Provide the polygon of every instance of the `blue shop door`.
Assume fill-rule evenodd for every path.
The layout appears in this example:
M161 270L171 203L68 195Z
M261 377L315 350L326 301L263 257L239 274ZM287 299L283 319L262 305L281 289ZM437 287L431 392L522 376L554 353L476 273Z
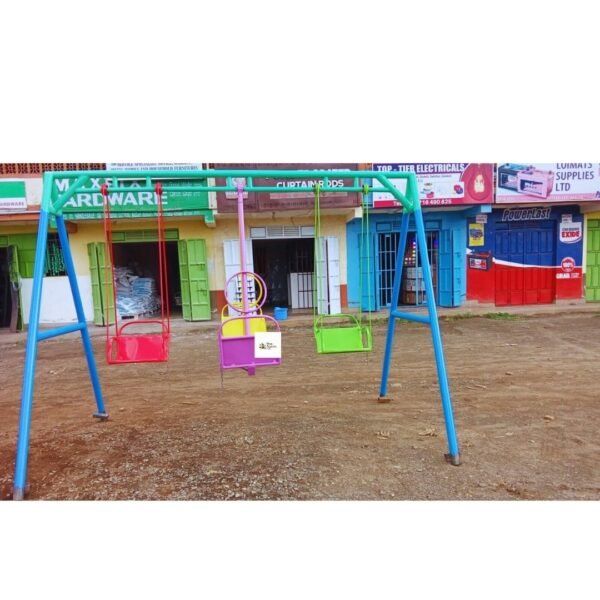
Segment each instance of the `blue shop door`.
M453 263L453 253L452 230L440 230L439 257L439 305L443 307L453 307L453 280L454 276Z
M462 228L454 228L452 231L452 257L453 283L452 306L461 306L464 302L466 298L466 249L467 245L466 232L466 227Z
M376 303L375 265L374 258L376 254L375 247L375 236L368 234L362 242L361 248L361 239L358 235L358 254L360 262L360 268L359 275L360 279L361 306L361 310L370 311L378 310Z

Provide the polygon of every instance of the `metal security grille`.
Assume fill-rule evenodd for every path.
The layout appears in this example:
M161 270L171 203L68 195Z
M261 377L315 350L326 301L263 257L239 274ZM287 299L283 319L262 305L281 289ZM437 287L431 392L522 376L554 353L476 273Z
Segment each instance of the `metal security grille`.
M45 275L51 277L62 276L66 276L66 269L63 254L57 234L49 234L48 238L46 256L46 270Z
M400 232L378 233L378 244L379 248L378 259L379 306L390 306L391 302L394 276L396 265L396 260L400 236ZM437 275L439 239L438 232L426 232L427 246L433 281L434 293L437 298ZM403 270L403 278L405 278L408 264L405 257L414 252L415 260L414 267L419 268L419 257L416 251L416 236L414 232L409 232L404 254L405 258L405 268ZM416 297L416 304L425 304L424 296ZM398 302L403 304L401 295Z
M302 308L312 308L314 289L313 283L314 263L314 251L313 242L311 239L309 243L296 243L294 249L293 253L290 253L290 303L293 307Z
M378 268L379 290L379 306L389 306L391 303L394 273L395 269L397 251L399 242L400 234L396 233L382 233L378 234Z

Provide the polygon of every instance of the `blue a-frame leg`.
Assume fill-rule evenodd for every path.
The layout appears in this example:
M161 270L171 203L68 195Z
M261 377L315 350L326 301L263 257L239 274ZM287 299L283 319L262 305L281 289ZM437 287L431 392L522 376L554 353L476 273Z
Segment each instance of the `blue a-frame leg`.
M410 214L404 210L401 224L400 241L397 255L390 311L384 356L379 400L385 403L392 353L396 319L403 319L426 324L430 327L431 331L448 442L449 452L446 457L449 462L454 465L460 465L460 455L455 427L440 330L436 307L423 218L421 210L418 206L414 212L418 248L425 286L428 316L410 313L398 310L399 295L402 278L403 266Z
M56 223L67 274L71 289L77 317L77 323L43 331L39 330L42 290L50 215L48 211L41 208L37 240L31 304L26 349L22 396L13 491L13 500L23 500L26 490L28 453L35 375L38 342L80 330L97 406L97 412L93 415L102 419L108 418L104 404L90 338L77 281L71 250L63 217L56 215Z

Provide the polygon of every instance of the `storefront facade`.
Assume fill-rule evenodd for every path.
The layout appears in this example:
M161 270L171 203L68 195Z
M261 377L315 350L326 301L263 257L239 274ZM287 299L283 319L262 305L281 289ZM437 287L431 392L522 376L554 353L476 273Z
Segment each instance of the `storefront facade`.
M42 194L42 173L46 171L105 169L105 165L100 163L88 164L60 163L0 163L0 329L20 330L28 320L32 286L40 203ZM51 231L48 239L42 313L43 322L76 321L60 247L56 233ZM67 230L71 236L77 229L75 224L67 222Z
M596 163L548 163L528 164L504 163L497 166L495 207L488 220L469 220L468 299L484 303L492 303L498 306L582 301L584 297L584 279L587 257L589 261L590 299L594 299L596 271L595 234L591 235L591 250L586 258L584 250L586 244L590 247L590 234L585 238L584 213L590 211L600 199L600 165ZM593 233L596 224L595 220L587 218L589 224Z
M268 179L254 178L254 184L281 187L281 192L246 193L244 199L248 269L257 273L265 281L267 288L267 301L264 308L284 307L294 310L312 309L314 303L315 237L315 198L313 188L318 179ZM354 217L361 204L360 194L352 192L320 194L321 232L324 261L319 268L325 282L325 289L321 293L327 295L327 305L332 313L339 312L348 305L346 234L346 223ZM217 226L214 231L215 267L217 290L216 307L221 312L225 304L225 284L233 274L239 271L239 234L237 230L237 197L235 193L217 192ZM310 163L280 164L228 164L212 164L215 169L333 170L358 170L359 164ZM351 185L353 180L331 179L329 185Z
M212 317L209 266L210 241L215 222L209 196L206 192L164 194L163 203L168 212L165 218L169 297L173 315L189 320L206 320ZM103 218L103 200L99 189L104 180L93 180L88 187L69 200L63 209L86 319L100 325L105 323L107 311L105 303L111 294L105 289L107 258ZM158 260L156 203L149 193L136 192L133 185L131 192L110 195L113 230L113 247L115 267L125 270L131 279L142 277L156 289L158 278ZM21 323L27 324L31 298L33 266L42 187L41 173L27 176L26 208L0 216L0 265L8 255L16 258L19 269L17 275ZM76 321L76 316L56 234L50 231L48 245L40 321L44 323ZM68 165L69 170L105 170L107 165ZM68 187L70 180L58 178L53 194L57 195ZM62 170L51 164L50 170Z
M468 218L468 250L467 261L468 299L483 303L489 303L499 306L552 303L561 300L574 300L582 298L583 217L578 205L559 205L542 204L534 206L517 206L513 205L495 209L483 218Z
M172 314L188 320L206 320L216 317L225 305L225 285L230 276L239 270L239 236L236 199L228 195L203 192L164 196L163 201L168 211L165 218L169 297ZM268 310L276 306L312 310L315 236L314 221L314 195L311 182L281 180L277 185L298 188L297 192L246 195L245 203L249 270L255 270L267 282ZM104 180L94 180L65 204L63 209L86 319L100 325L106 324L106 304L111 295L105 288L107 261L103 216L103 202L100 187ZM135 277L156 281L158 268L157 251L156 206L151 193L136 192L134 184L130 192L110 195L114 262L119 275L130 281ZM26 191L8 216L0 217L0 290L10 290L11 262L18 263L18 299L22 324L28 321L39 210L42 193L42 168L26 176ZM332 311L340 312L347 304L346 224L355 214L360 202L359 194L335 193L321 196L321 229L327 251L326 272L327 290ZM42 299L41 323L76 321L69 284L62 263L62 253L55 235L51 231ZM310 169L357 169L358 165L287 164L269 165L240 164L237 168ZM90 167L96 170L144 169L157 166L134 164L109 164ZM69 187L69 180L58 178L53 194L58 195ZM0 308L8 323L12 313L10 298ZM49 170L65 170L67 166L47 165ZM85 165L69 165L69 170L83 170Z
M493 197L493 168L492 164L466 163L379 163L371 166L374 171L411 171L416 173L423 210L428 252L436 304L446 307L461 306L466 300L466 275L467 219L490 211ZM365 217L355 219L348 224L349 306L357 308L362 294L361 308L377 310L390 306L400 236L401 210L390 194L378 191L377 182L372 181L373 192L369 200L368 231ZM414 218L411 217L407 244L400 254L404 261L400 295L400 305L423 305L426 299L418 253ZM369 250L369 263L366 259L367 245Z

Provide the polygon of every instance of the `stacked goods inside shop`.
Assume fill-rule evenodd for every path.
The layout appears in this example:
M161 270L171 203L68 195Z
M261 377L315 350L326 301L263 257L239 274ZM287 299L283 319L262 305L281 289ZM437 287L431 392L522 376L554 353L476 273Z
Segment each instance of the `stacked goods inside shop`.
M128 318L153 315L160 311L161 305L160 297L157 284L155 279L151 277L141 277L137 275L128 267L115 267L116 301L118 313L121 318Z

